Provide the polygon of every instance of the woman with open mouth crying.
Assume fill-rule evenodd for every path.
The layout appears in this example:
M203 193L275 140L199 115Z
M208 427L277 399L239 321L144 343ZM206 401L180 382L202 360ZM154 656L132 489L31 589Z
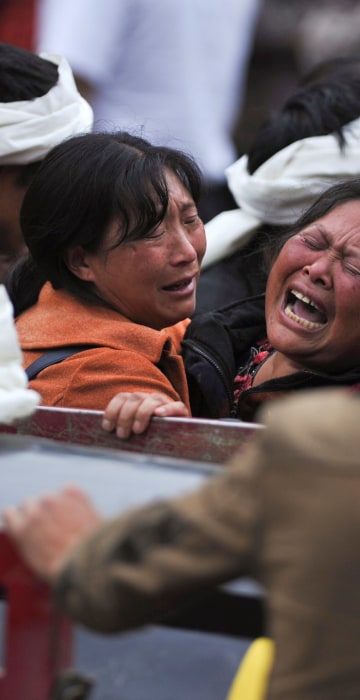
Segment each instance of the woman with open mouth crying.
M179 402L189 410L188 390L180 343L194 309L198 277L206 243L203 223L198 214L197 205L200 193L200 172L193 159L178 150L153 146L148 141L126 132L100 133L82 135L69 139L50 151L39 168L25 196L21 211L21 224L29 255L12 270L8 286L16 314L16 327L31 388L38 390L44 405L100 410L104 409L117 391L159 392L173 402Z
M189 385L193 417L234 418L246 421L256 421L257 410L264 402L295 390L328 386L353 386L360 382L360 178L330 187L300 219L281 236L272 257L265 295L249 298L216 311L196 316L188 327L182 345ZM121 394L113 399L105 413L104 427L109 430L116 428L119 435L127 437L131 431L142 432L146 427L152 414L162 416L179 415L179 407L164 399L163 405L134 398L131 403Z

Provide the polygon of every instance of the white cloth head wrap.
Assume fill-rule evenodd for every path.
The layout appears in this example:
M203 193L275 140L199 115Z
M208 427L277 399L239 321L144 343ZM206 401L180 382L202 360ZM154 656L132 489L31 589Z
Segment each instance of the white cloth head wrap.
M72 72L69 64L65 58L57 55L43 53L39 56L58 65L59 75L58 81L45 95L31 100L0 103L0 165L23 165L43 159L52 148L70 136L91 131L93 124L93 112L91 107L77 90Z
M38 393L27 388L27 377L22 365L22 357L18 342L13 316L13 309L4 286L0 284L0 400L0 422L9 423L16 418L24 417L32 413L40 401Z
M360 119L356 119L343 128L345 143L343 150L340 149L338 137L334 134L306 138L293 143L278 152L266 161L251 175L247 171L248 156L243 156L225 171L229 188L241 209L223 212L206 224L207 248L202 267L206 267L238 250L248 241L261 223L278 224L291 224L331 185L360 176Z

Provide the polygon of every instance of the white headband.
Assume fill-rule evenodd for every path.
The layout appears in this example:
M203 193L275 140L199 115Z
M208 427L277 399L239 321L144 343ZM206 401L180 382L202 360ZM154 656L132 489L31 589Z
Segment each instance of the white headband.
M225 257L243 246L261 223L280 224L291 224L331 185L360 176L360 119L356 119L343 128L345 147L341 151L336 134L306 138L295 142L278 152L266 161L251 175L247 171L248 156L243 156L225 171L229 187L240 209L222 213L206 224L207 248L203 263L203 268Z
M31 414L36 407L40 400L38 393L27 388L27 378L22 365L22 355L19 346L13 316L13 309L4 286L0 284L0 400L0 422L9 423L14 419L24 417Z
M65 58L57 55L43 53L39 56L58 65L59 73L59 78L56 84L44 95L32 100L4 103L0 103L0 165L23 165L43 159L48 152L56 145L70 136L91 131L93 123L93 112L90 106L77 90L72 72L69 64Z

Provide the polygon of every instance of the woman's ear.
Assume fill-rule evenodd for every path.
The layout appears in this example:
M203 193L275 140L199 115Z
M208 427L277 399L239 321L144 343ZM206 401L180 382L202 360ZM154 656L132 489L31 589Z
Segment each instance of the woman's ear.
M85 281L94 281L94 277L91 265L89 263L87 250L86 252L81 245L68 249L65 254L65 261L67 266L71 272L79 278Z

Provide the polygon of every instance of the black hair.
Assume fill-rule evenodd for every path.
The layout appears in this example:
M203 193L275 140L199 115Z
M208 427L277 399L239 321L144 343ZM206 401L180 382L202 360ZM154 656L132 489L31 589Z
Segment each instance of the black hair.
M16 317L32 305L36 303L41 288L47 280L41 274L30 256L24 256L19 258L9 269L6 276L5 284L9 297L12 301L14 317Z
M332 210L350 201L356 200L360 200L360 178L354 178L353 180L349 180L335 184L323 192L315 201L297 220L294 224L288 226L282 227L280 235L276 236L272 236L272 246L270 260L270 265L274 262L283 246L289 239L314 222L328 214Z
M72 137L51 150L40 165L25 195L20 214L20 221L24 239L32 258L22 262L6 282L16 314L34 303L45 280L50 281L54 288L64 288L77 297L99 303L106 304L98 296L92 283L80 279L67 267L66 256L69 249L78 245L89 251L95 252L102 246L110 224L115 220L119 222L118 237L112 247L116 247L125 241L135 241L141 239L159 224L166 215L169 197L166 181L166 169L176 175L197 204L200 196L201 178L199 168L191 157L175 149L151 145L147 140L124 132L93 133ZM35 268L37 279L29 283Z
M260 127L248 153L248 170L251 174L263 163L276 153L287 146L296 141L307 137L325 135L334 132L338 138L340 149L345 145L345 141L342 127L360 116L360 55L347 58L334 58L320 63L302 78L298 89L287 99L279 110L270 115Z
M58 65L27 50L4 42L0 42L0 103L16 102L36 99L44 95L57 84L59 76ZM28 186L37 168L40 161L22 165L18 170L18 185L22 187Z
M0 42L0 102L6 103L16 101L31 100L44 95L57 83L59 75L57 65L52 62L24 49L4 42Z

